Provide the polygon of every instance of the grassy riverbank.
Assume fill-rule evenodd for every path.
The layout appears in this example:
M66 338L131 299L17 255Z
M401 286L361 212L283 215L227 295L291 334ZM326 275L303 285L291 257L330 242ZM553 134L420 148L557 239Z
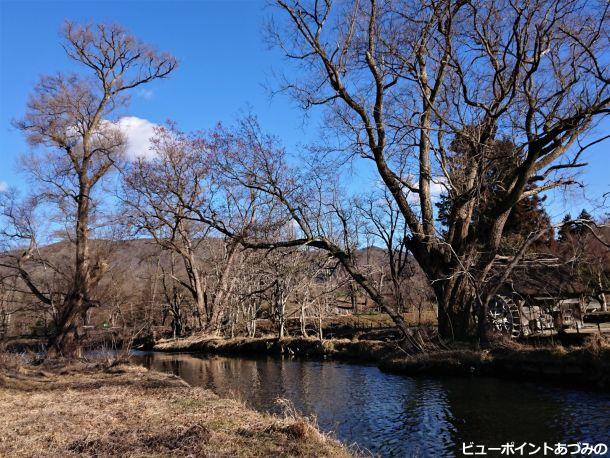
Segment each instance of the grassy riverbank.
M315 338L289 337L280 340L272 337L250 338L237 338L229 339L201 336L192 336L187 338L163 340L154 345L153 350L165 352L195 352L211 354L234 355L282 355L321 358L352 359L361 362L374 362L396 354L397 346L390 342L369 340L329 339L321 341Z
M523 380L540 380L576 386L610 389L610 343L607 337L591 336L581 345L566 347L559 345L526 345L513 342L504 342L483 350L472 344L456 344L432 351L408 354L394 341L331 339L322 341L312 338L290 337L280 341L274 338L242 338L228 339L193 336L183 339L159 341L153 350L167 352L191 352L228 355L278 355L349 360L356 362L378 363L383 370L405 375L466 376L478 375L493 376Z
M340 443L321 434L310 421L288 411L282 418L252 411L236 401L220 398L207 390L191 387L176 377L126 365L111 367L78 363L66 365L49 363L39 366L15 363L15 357L0 356L0 408L3 420L0 424L0 456L24 457L47 456L213 456L242 457L275 456L311 456L346 457L351 455Z
M399 374L412 376L423 375L448 375L469 376L474 375L491 376L526 381L544 381L572 386L610 390L610 345L595 349L587 346L567 349L563 347L545 348L494 348L483 351L464 349L442 351L426 354L392 358L380 361L380 367L384 370Z

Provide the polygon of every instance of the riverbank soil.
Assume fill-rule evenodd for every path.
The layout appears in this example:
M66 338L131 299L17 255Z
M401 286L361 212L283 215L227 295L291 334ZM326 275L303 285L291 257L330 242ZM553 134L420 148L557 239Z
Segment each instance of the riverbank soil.
M288 413L283 417L254 412L236 401L220 398L208 390L191 387L179 378L128 365L107 366L79 363L52 362L37 366L17 361L18 357L0 354L0 456L23 457L56 456L145 456L149 457L192 456L261 457L265 456L346 457L351 455L340 443L320 433L310 420Z

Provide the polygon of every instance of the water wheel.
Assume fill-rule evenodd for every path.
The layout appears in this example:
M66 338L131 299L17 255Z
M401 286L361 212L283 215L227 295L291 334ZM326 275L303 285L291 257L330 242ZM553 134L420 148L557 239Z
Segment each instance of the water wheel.
M489 305L488 317L490 326L492 330L515 339L522 335L522 330L521 319L518 304L511 298L506 296L498 295L492 299Z

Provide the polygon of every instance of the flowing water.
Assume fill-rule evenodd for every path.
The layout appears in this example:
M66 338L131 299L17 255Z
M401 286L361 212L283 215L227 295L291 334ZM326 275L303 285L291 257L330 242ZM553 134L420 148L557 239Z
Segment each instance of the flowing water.
M320 428L347 444L355 444L379 456L462 456L462 443L497 447L513 441L518 446L526 442L538 445L582 442L610 444L610 394L567 389L541 384L513 382L490 378L413 378L384 373L375 366L349 364L338 362L269 358L257 359L201 356L190 354L141 353L133 356L139 363L157 370L174 373L193 385L209 388L221 396L238 398L256 410L280 413L282 408L275 399L287 399L304 415L314 415ZM499 452L488 452L488 456L500 456ZM531 450L529 445L524 452L525 457Z

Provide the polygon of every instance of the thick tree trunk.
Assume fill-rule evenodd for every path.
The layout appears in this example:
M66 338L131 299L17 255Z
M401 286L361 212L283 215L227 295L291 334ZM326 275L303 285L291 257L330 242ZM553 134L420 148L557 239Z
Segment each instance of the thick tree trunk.
M359 313L358 306L357 289L353 282L350 281L348 284L349 298L350 296L351 306L352 310L354 314L358 314Z
M79 313L78 309L83 310L82 303L77 297L68 297L64 303L61 315L56 319L54 331L50 338L48 348L48 355L57 357L61 356L69 358L78 358L82 357L83 351L82 341L84 336L81 320L84 313Z
M475 325L473 317L473 305L475 301L475 297L473 289L469 286L466 279L462 276L445 279L436 280L433 284L438 304L438 327L441 337L454 340L466 340L471 338L476 334Z
M225 311L226 305L226 299L229 294L231 289L229 283L230 278L238 252L236 243L232 243L228 248L225 266L222 271L218 282L217 291L211 303L211 311L208 322L205 329L207 333L214 334L218 334Z
M90 266L89 243L89 198L90 188L85 184L81 183L76 216L75 253L75 263L74 282L70 291L63 302L61 311L56 320L56 329L49 343L50 354L60 355L66 357L82 357L82 350L84 333L83 328L84 319L90 304L91 275Z
M196 308L195 316L196 314L198 329L203 329L203 324L202 317L207 315L207 306L205 294L205 287L202 280L202 273L197 261L195 253L193 249L191 241L186 231L182 230L185 247L184 251L180 250L180 254L182 257L189 281L188 288L192 295Z

